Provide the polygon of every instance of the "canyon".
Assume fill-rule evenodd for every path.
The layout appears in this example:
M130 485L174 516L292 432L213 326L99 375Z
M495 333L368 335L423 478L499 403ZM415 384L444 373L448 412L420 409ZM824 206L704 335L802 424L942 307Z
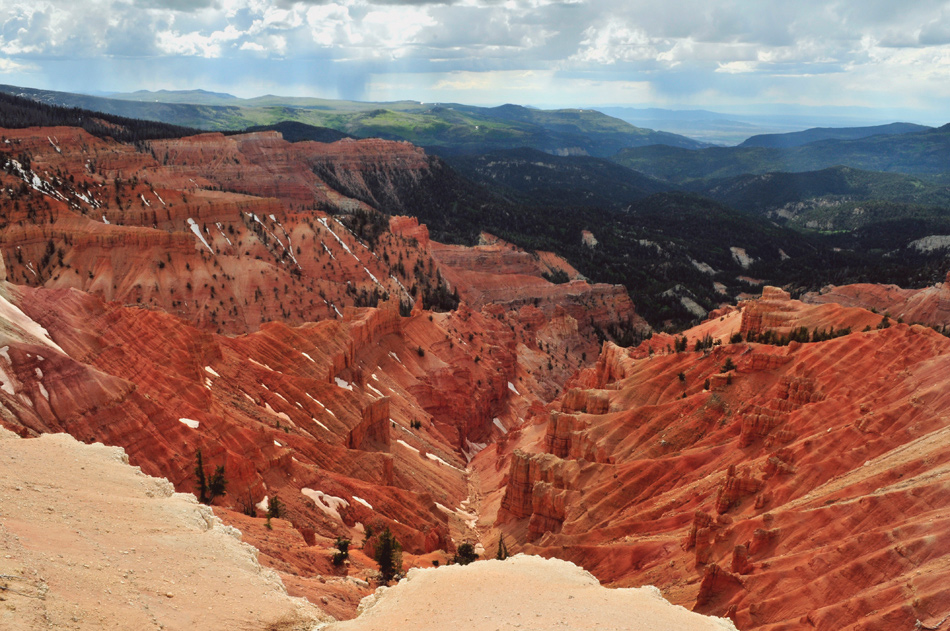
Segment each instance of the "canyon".
M873 285L832 287L796 300L780 288L765 287L759 296L723 307L680 335L653 332L621 286L591 283L556 253L527 251L485 232L475 247L438 243L415 217L379 213L377 208L396 205L406 182L424 181L432 164L417 146L375 139L288 143L276 132L120 143L69 127L3 130L0 140L0 255L0 425L24 438L66 432L80 441L120 447L145 474L167 479L177 492L200 494L195 469L199 452L209 474L223 466L228 492L212 501L214 515L239 531L288 589L338 619L350 618L376 584L368 532L388 528L402 545L405 568L446 565L463 542L490 558L503 536L511 551L571 561L614 589L655 585L669 602L711 616L730 618L738 629L891 629L936 624L950 609L948 550L942 536L949 524L946 411L950 403L947 283L920 291ZM354 542L345 564L332 562L339 537ZM637 334L629 347L619 346L621 332ZM280 518L264 517L278 497Z

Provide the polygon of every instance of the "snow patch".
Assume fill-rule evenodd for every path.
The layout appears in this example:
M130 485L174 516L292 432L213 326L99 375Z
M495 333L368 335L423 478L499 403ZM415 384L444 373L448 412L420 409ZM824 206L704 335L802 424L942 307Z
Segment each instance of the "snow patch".
M479 452L487 447L487 443L475 443L468 439L466 439L466 445L467 449L463 450L463 454L465 455L467 461L470 462Z
M300 352L301 355L310 361L314 363L316 363L314 359L308 354L304 352Z
M426 457L429 459L449 467L458 471L462 471L462 469L458 468L439 457L431 453L426 453Z
M403 363L399 357L392 351L391 351L387 354L396 361L401 364Z
M359 503L365 506L371 510L373 510L373 508L371 504L365 500L357 496L353 495L352 498L354 501Z
M352 391L354 387L350 383L344 380L339 377L334 377L337 386L343 389Z
M469 462L483 449L488 446L488 443L474 443L466 438L465 441L465 446L469 449L463 449L462 452L465 456L465 460Z
M266 513L269 509L269 498L266 494L261 501L255 505L259 510Z
M344 241L331 229L329 227L326 218L317 219L330 233L339 243L344 249L348 253L359 260Z
M277 417L286 421L293 426L293 422L289 415L283 412L277 412L271 407L269 403L265 402L265 409L270 413Z
M6 320L11 324L21 329L45 345L56 350L65 355L65 351L53 341L51 339L47 330L29 317L15 305L7 300L4 296L0 295L0 319Z
M516 388L513 383L509 381L507 384L509 390L510 390L516 395L520 396L520 393Z
M342 521L339 510L349 506L349 502L342 498L330 495L320 491L307 488L302 488L301 493L312 500L318 508L328 515Z
M183 423L192 429L198 429L200 422L195 420L186 418L179 418L179 422Z
M377 285L381 288L385 289L376 276L371 273L364 265L363 268L366 273L371 279Z
M504 426L500 419L496 417L496 418L493 419L493 423L502 433L506 434L508 433L508 429Z
M214 370L209 366L205 366L204 369L207 373L215 377L221 378L220 377L220 375Z
M398 438L396 442L400 444L406 448L416 452L417 453L419 453L419 449L416 448L410 445L404 441Z
M210 246L205 239L200 229L194 220L194 219L189 217L187 220L189 226L191 230L208 250L214 255L214 250Z
M249 357L248 360L249 361L254 364L269 371L273 372L273 370L269 365L258 362L252 358Z

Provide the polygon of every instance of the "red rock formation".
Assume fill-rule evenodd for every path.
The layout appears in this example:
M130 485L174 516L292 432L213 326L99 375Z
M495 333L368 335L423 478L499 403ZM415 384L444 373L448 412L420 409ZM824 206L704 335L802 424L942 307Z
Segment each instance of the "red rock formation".
M338 220L311 209L368 209L365 203L342 196L313 174L313 161L340 160L348 153L387 170L415 168L402 154L414 155L422 151L401 143L375 141L330 145L285 142L275 133L228 136L213 134L151 143L141 152L130 146L95 138L78 130L57 128L48 130L11 130L0 154L10 167L0 177L8 189L9 223L0 227L0 251L8 264L10 281L36 286L76 288L127 304L136 304L180 315L208 330L232 333L256 331L262 322L277 320L295 324L335 317L348 305L375 303L376 297L390 295L410 303L413 277L407 274L419 259L429 262L422 243L384 231L372 252ZM30 169L14 160L29 153ZM60 139L55 149L47 136Z
M420 247L425 248L429 245L429 233L428 228L424 224L420 225L417 218L413 217L399 216L391 216L389 222L390 233L409 239L415 239Z
M786 335L794 329L801 327L811 330L825 328L860 330L866 327L875 327L881 319L863 309L832 303L817 305L808 305L802 302L790 300L789 293L774 287L765 287L760 298L740 303L741 311L741 322L740 331L744 336L751 332L760 334L770 330L780 335Z
M857 307L874 310L882 314L888 313L895 320L900 318L906 322L943 327L950 325L950 272L944 282L920 289L905 289L892 285L860 284L841 286L826 286L819 292L808 293L802 296L802 301L809 304L836 304L846 307Z
M704 612L733 617L739 628L912 629L916 620L938 620L950 602L943 531L950 523L950 505L943 490L949 480L944 411L950 402L950 341L925 327L900 325L860 333L862 323L877 323L881 316L834 305L808 306L771 291L752 311L777 326L852 327L852 334L824 342L772 347L755 344L725 344L705 352L643 354L606 344L597 365L574 378L573 386L609 393L609 408L600 414L575 414L587 403L582 390L566 390L540 429L509 439L504 450L514 450L496 527L521 550L573 560L613 586L656 584L670 600ZM706 381L715 382L727 356L738 366L730 381L706 390ZM478 471L490 474L492 451L472 462ZM558 497L574 495L561 512Z

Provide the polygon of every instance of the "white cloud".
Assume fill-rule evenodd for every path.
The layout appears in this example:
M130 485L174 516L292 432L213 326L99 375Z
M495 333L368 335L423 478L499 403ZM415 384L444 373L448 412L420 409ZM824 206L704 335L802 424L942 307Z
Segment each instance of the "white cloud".
M56 66L80 72L65 59L83 60L90 73L81 83L98 90L150 88L154 73L133 70L135 65L178 59L221 61L224 76L240 75L240 87L258 84L283 93L329 74L359 95L363 86L386 86L385 93L399 88L393 76L418 90L417 98L431 100L424 91L437 89L441 99L454 91L483 101L503 91L507 100L520 100L506 81L525 90L525 102L544 90L561 98L567 90L597 90L601 93L685 101L813 98L932 103L947 92L947 49L950 44L950 4L945 0L917 0L898 4L890 0L666 0L307 0L56 0L0 0L0 71L9 76L32 73L51 82ZM177 66L180 80L197 81L200 77L185 77L188 65ZM847 98L832 87L848 85Z
M575 61L602 64L612 64L622 60L627 62L640 60L655 59L659 52L653 40L642 30L610 19L605 25L599 27L595 26L588 27L584 32L584 38L580 43L580 48L571 59Z
M224 30L212 32L208 35L204 35L198 32L192 32L180 33L176 31L165 31L157 34L157 44L160 50L170 55L197 56L213 58L221 57L225 45L241 38L243 34L229 24Z
M19 63L8 59L0 58L0 74L6 74L18 72L34 71L38 69L35 65Z
M719 63L715 71L716 73L741 74L755 72L758 66L757 62L747 61L731 61L733 62Z

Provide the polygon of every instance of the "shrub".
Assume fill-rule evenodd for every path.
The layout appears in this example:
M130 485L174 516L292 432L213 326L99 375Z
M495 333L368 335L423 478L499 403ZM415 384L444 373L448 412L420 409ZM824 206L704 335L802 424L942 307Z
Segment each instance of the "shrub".
M731 357L728 357L722 366L721 372L727 372L735 370L737 368L733 362Z
M479 555L475 551L474 545L470 542L466 541L458 546L456 553L452 558L452 562L461 565L466 565L478 559Z
M348 558L348 551L350 544L350 540L342 537L336 537L335 546L337 550L332 557L332 561L334 565L339 566L343 564Z

